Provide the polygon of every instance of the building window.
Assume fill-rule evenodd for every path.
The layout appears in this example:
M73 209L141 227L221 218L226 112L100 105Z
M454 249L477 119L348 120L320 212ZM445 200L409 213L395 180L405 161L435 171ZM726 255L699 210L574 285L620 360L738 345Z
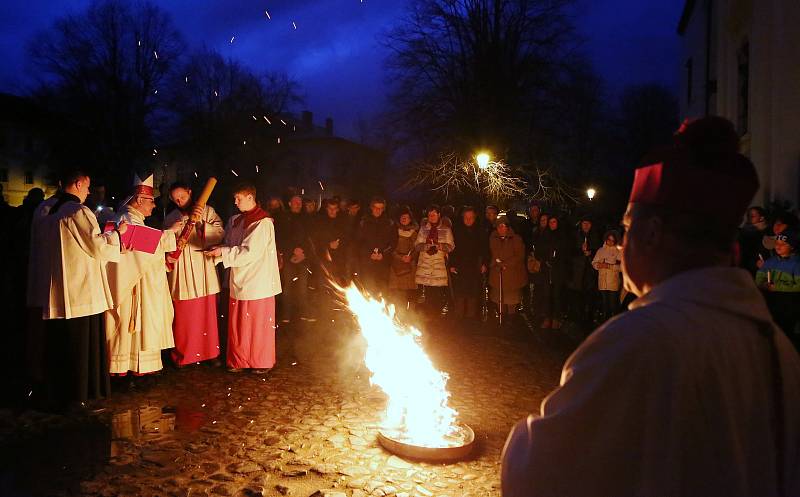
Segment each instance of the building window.
M25 171L24 176L24 182L26 185L30 185L34 184L34 173L31 171Z
M7 168L0 168L0 182L9 182L8 175L9 172Z
M686 68L686 95L687 103L689 106L692 102L693 96L693 61L690 57L686 62L685 66Z
M741 46L737 54L738 74L738 83L737 127L740 135L744 135L748 132L749 126L749 41L745 40Z

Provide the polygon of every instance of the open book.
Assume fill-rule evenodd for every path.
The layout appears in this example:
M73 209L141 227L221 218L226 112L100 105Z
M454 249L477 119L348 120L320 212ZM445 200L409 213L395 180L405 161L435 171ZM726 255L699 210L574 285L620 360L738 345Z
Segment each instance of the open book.
M146 226L128 224L125 233L121 235L121 241L124 247L129 250L134 250L151 254L155 253L160 241L162 235L162 231ZM109 231L114 229L115 225L113 222L107 222L103 231Z

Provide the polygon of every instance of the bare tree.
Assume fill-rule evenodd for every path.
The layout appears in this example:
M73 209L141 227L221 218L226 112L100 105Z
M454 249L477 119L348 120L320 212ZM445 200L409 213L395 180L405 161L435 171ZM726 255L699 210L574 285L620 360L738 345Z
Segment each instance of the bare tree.
M549 107L553 90L574 48L575 35L565 11L570 0L417 0L412 4L405 20L387 35L386 44L392 53L388 63L395 86L393 94L395 125L403 129L408 140L426 141L428 152L453 151L464 154L485 146L513 161L530 161L529 141L542 125L539 118L545 115L541 110Z
M254 162L253 156L262 155L258 149L271 141L263 139L281 135L282 128L272 125L280 123L281 115L287 112L300 101L297 84L282 73L269 73L259 77L251 71L235 61L224 59L217 51L202 49L191 54L176 76L176 80L172 86L171 110L174 121L172 139L183 145L184 151L200 169L217 171L227 169L227 164L239 161Z
M175 68L184 48L183 41L167 13L151 3L134 4L121 0L97 0L82 13L61 18L30 41L28 48L31 60L41 76L35 95L48 106L62 111L80 124L86 135L81 142L81 156L84 164L93 164L98 167L128 169L147 161L153 154L153 132L164 104L165 86L171 72Z

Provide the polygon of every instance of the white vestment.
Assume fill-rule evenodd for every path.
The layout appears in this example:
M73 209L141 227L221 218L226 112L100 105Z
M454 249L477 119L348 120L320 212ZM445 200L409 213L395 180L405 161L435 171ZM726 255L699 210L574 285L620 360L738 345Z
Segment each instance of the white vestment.
M108 265L109 280L114 297L114 308L105 313L106 335L109 351L111 373L147 373L162 369L161 350L174 347L172 330L173 310L166 273L165 254L174 250L176 242L174 232L165 230L154 254L136 251L123 252L119 263ZM128 205L127 212L120 217L131 225L144 225L144 216L138 211Z
M99 314L112 307L113 300L106 273L106 263L120 260L119 236L114 232L102 234L92 210L75 201L70 201L61 205L57 212L44 217L37 229L42 251L41 256L45 260L42 274L36 277L42 278L42 288L46 290L46 298L42 292L42 319L77 318Z
M266 218L251 223L246 230L240 213L230 218L220 259L225 268L230 268L229 283L230 297L237 300L258 300L274 296L281 293L281 287L274 228L272 219Z
M507 440L502 462L502 488L504 497L537 496L681 496L776 497L778 474L783 473L784 496L800 496L800 358L784 334L774 325L761 294L746 271L730 268L705 268L681 273L656 286L651 292L632 303L630 311L614 318L595 332L570 356L563 369L561 384L542 404L540 418L532 415L518 423ZM783 423L778 427L775 415L781 405ZM773 367L780 372L780 388L774 380Z
M169 281L171 293L173 300L189 300L216 294L220 292L220 282L213 259L204 255L202 249L221 244L224 236L224 231L221 218L211 206L206 205L202 217L202 222L197 224L173 269L169 274ZM179 209L174 209L166 218L164 222L165 228L169 228L179 220L183 220L184 224L188 221L189 216L182 214ZM176 237L180 235L181 229L175 231ZM201 227L202 233L198 231L197 226Z

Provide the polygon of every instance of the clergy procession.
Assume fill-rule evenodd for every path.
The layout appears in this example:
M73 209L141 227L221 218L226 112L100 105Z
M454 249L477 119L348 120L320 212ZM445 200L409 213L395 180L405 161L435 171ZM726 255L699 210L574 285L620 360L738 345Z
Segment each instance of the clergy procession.
M265 375L275 365L275 297L281 290L273 222L257 204L255 187L245 183L234 193L234 201L241 213L232 217L225 228L217 212L205 202L216 180L212 180L200 203L193 200L191 187L181 182L170 187L170 198L177 208L165 218L163 232L144 224L156 207L152 175L144 180L138 179L116 218L100 226L94 212L84 204L90 192L91 177L77 169L61 177L59 193L41 203L32 222L28 304L32 308L31 341L32 355L41 354L39 375L45 386L47 407L59 409L80 406L93 399L102 399L110 394L110 376L145 375L162 370L166 350L177 368L210 360L219 366L220 351L217 296L223 286L229 289L230 302L222 302L229 316L226 364L230 372L248 370ZM221 283L216 266L225 267L225 281Z

